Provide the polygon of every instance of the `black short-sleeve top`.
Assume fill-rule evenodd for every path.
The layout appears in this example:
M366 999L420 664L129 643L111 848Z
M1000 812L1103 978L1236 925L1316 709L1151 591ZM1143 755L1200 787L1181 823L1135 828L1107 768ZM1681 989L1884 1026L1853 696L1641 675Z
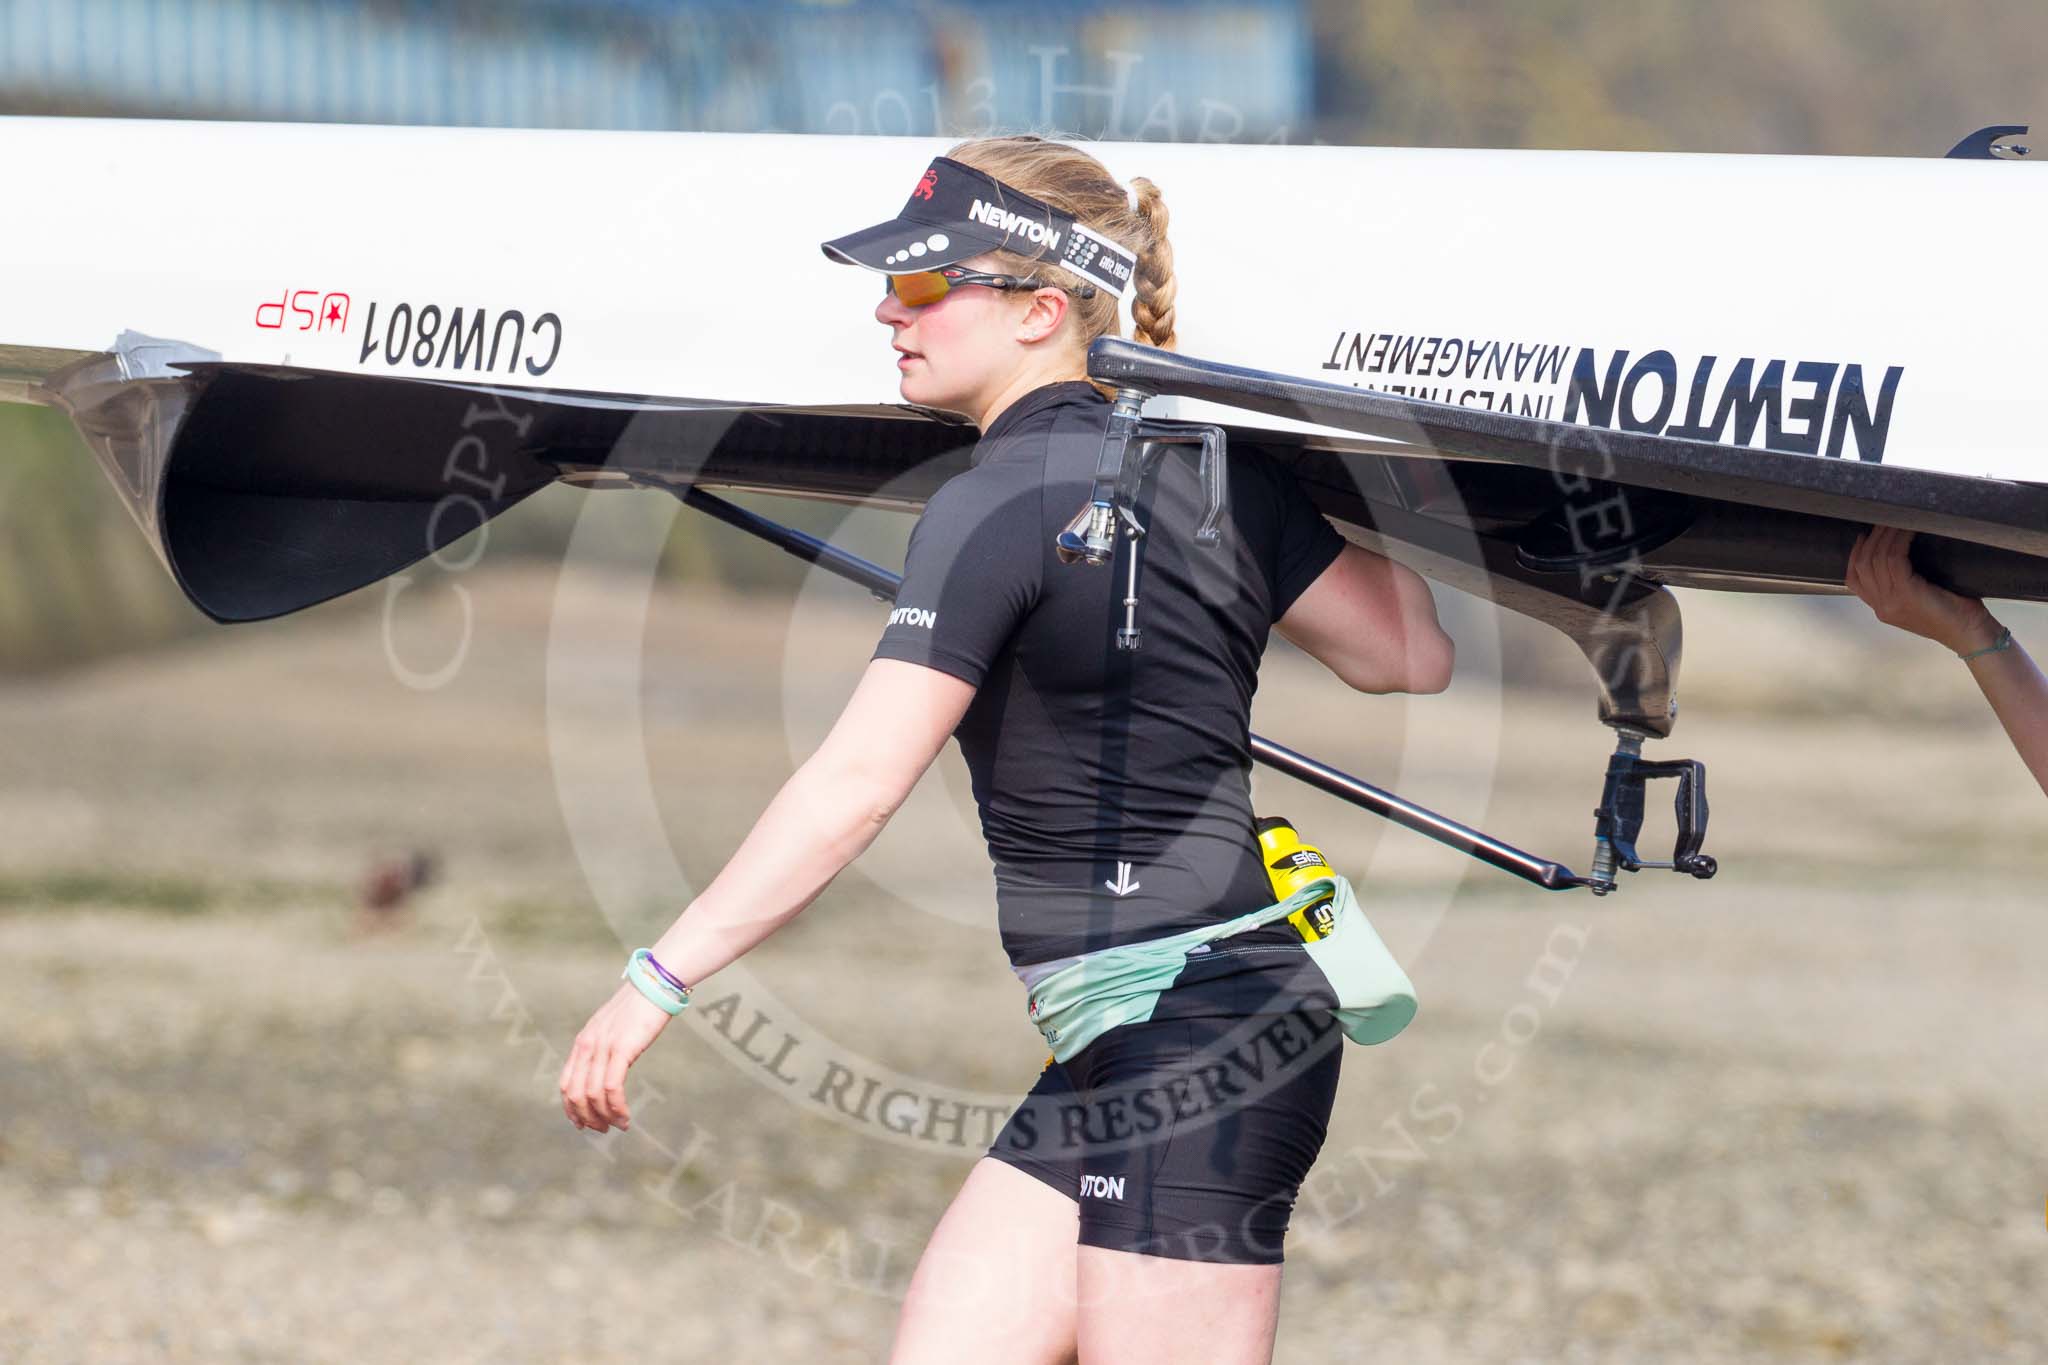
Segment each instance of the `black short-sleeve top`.
M1284 469L1255 454L1231 458L1222 545L1212 549L1193 543L1203 506L1196 459L1169 451L1139 489L1136 516L1147 529L1137 585L1141 649L1118 650L1132 542L1121 536L1111 565L1060 564L1053 539L1089 499L1110 404L1089 382L1068 380L1036 388L1002 411L975 446L971 467L939 488L911 533L902 587L874 655L938 668L977 686L957 731L996 876L1001 940L1016 968L1195 927L1270 903L1273 897L1257 853L1249 791L1249 714L1270 626L1335 559L1345 543Z

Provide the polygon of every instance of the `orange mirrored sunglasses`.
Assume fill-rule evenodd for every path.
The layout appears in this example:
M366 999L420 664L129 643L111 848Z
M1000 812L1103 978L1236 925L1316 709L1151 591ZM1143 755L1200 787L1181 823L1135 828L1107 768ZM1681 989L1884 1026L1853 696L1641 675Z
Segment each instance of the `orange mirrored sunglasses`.
M919 307L937 302L955 287L978 285L1006 291L1046 287L1067 288L1040 278L976 272L955 265L934 270L887 275L885 292L893 292L897 298L908 306ZM1092 298L1096 290L1093 285L1084 283L1074 292L1081 298Z

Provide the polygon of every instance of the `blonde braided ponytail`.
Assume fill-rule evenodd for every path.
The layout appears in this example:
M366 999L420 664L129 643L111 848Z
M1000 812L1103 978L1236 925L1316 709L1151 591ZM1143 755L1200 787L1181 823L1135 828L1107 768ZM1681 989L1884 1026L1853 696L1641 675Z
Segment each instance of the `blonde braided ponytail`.
M1167 350L1176 349L1175 308L1177 285L1174 275L1174 253L1168 237L1169 213L1161 191L1150 179L1134 176L1131 183L1137 195L1136 213L1145 226L1145 242L1139 254L1132 308L1135 325L1135 340Z

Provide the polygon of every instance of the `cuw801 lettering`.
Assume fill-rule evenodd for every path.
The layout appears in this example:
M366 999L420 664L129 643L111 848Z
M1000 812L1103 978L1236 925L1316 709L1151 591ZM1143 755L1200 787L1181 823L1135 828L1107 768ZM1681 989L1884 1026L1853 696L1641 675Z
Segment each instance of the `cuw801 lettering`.
M371 302L357 363L364 364L377 354L388 366L497 372L502 354L507 374L517 374L522 362L527 375L546 375L559 357L563 333L560 317L552 311L538 315L530 324L519 310L500 310L493 323L490 309L456 307L446 312L434 303L417 307L403 301L389 310L381 333L378 327L379 303ZM546 360L536 363L544 333L547 338Z

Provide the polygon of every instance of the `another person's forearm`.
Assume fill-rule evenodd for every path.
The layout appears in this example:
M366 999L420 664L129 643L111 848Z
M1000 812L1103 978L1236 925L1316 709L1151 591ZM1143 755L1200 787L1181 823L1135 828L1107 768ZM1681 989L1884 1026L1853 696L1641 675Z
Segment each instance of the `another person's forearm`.
M1844 585L1866 603L1880 621L1938 642L1964 659L2011 742L2036 780L2048 793L2048 681L2022 647L2010 637L1981 599L1936 586L1914 570L1907 552L1913 533L1880 525L1856 536L1845 565Z
M1972 658L1966 664L2025 765L2048 794L2048 679L2016 639L2009 647Z
M661 964L692 986L744 954L806 908L831 881L873 841L893 811L889 794L856 774L833 770L812 760L797 771L782 788L722 870L651 947Z

